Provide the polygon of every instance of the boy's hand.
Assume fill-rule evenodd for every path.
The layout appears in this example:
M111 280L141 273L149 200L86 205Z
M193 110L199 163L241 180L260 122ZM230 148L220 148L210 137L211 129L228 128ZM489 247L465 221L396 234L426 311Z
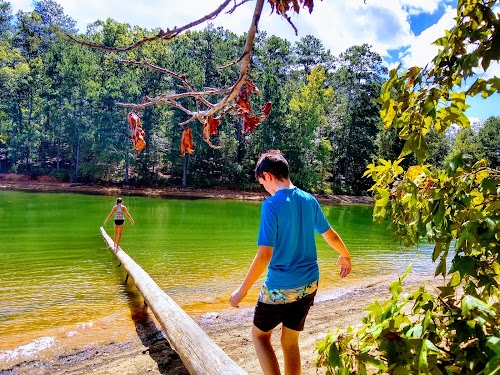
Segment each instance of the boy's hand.
M351 267L351 262L349 257L339 256L338 261L337 259L337 264L341 267L340 272L340 276L343 278L347 276L351 271L352 265Z
M246 293L243 293L238 287L231 295L229 301L232 307L236 307L235 308L239 307L239 304L242 299L246 296Z

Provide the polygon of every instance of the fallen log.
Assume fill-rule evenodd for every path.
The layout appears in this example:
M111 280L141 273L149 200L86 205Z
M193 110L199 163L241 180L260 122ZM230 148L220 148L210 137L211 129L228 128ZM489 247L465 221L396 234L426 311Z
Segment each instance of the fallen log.
M128 273L132 277L137 288L161 325L169 343L178 354L189 372L194 375L231 375L246 374L220 347L216 345L194 320L177 305L131 257L119 248L117 252L113 250L113 241L107 234L102 226L100 231L109 248L114 254Z

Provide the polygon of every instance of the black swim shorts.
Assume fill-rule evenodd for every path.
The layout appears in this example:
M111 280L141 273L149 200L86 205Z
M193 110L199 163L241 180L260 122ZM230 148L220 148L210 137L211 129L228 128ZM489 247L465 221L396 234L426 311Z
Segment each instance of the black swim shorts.
M124 224L124 220L114 220L115 225L120 225Z
M285 304L269 304L258 302L255 311L253 324L263 332L267 332L275 328L278 324L282 323L284 327L297 331L302 331L310 308L314 303L314 298L316 294L316 290L314 292L294 302Z

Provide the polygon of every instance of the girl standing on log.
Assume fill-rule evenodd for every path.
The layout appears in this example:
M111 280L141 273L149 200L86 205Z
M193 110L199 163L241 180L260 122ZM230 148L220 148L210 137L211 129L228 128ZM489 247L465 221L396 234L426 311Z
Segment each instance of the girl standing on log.
M123 201L120 196L116 201L116 205L114 206L104 222L105 226L107 222L114 214L114 250L116 251L118 250L124 227L124 215L126 215L130 220L133 225L134 221L127 209L122 203Z

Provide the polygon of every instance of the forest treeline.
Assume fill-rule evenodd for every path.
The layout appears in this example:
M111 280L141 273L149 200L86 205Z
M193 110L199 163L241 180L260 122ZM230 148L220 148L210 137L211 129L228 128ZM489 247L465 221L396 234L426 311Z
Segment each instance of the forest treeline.
M256 186L253 170L258 155L268 149L280 149L287 155L293 172L292 179L297 185L313 192L355 194L364 194L373 183L362 176L368 164L379 158L396 159L404 145L391 130L384 130L380 117L378 97L387 72L381 57L367 45L352 46L338 56L332 55L316 37L308 35L293 44L284 39L261 32L257 35L249 75L261 93L252 97L252 107L258 108L268 101L274 103L269 116L251 132L242 133L242 122L237 116L223 115L218 133L211 136L210 145L204 141L202 123L193 123L194 154L181 157L180 148L182 129L178 124L187 119L185 113L165 105L151 106L140 112L148 146L140 154L132 148L126 108L117 106L117 102L139 104L144 96L154 97L166 92L179 92L178 82L158 71L119 62L116 56L77 44L64 34L107 46L124 47L148 35L158 34L159 29L150 30L117 22L112 19L94 21L83 35L77 31L76 24L55 1L49 0L35 2L34 11L13 13L9 2L0 0L0 172L26 173L34 176L48 174L65 180L86 183L124 183L137 186L172 186L246 188ZM189 31L171 40L162 40L144 45L130 52L128 59L143 60L189 77L196 89L229 87L238 75L238 64L219 69L239 59L246 37L209 24L202 31ZM500 167L500 118L494 116L473 129L442 135L431 132L426 136L431 154L426 162L438 167L461 151L474 159L487 158L494 169ZM196 105L185 98L184 107Z

